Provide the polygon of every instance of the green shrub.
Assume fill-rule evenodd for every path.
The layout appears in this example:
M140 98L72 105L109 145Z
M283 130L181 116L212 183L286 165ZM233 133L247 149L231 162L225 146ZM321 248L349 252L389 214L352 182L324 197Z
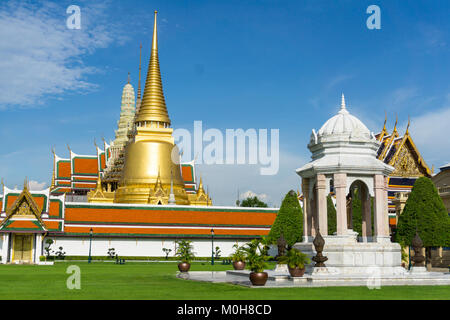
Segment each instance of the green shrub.
M450 218L434 184L428 177L419 177L416 181L408 198L403 211L399 218L395 240L404 246L411 245L412 240L417 230L421 239L425 247L431 247L450 246Z
M275 244L282 233L288 246L289 247L302 240L303 228L303 214L296 192L291 189L286 195L282 203L276 218L272 226L268 236L269 243Z
M331 195L327 195L327 215L328 221L328 235L333 235L333 233L337 231L337 224L336 209L331 197Z

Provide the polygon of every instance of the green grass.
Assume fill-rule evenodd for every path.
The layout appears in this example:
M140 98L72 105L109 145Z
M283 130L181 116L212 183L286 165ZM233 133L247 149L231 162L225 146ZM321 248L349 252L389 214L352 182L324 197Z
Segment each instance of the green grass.
M257 300L286 299L402 299L410 300L417 299L450 299L450 286L403 286L391 287L385 286L378 290L370 290L366 287L293 288L265 288L261 289L249 288L228 284L208 283L177 279L175 275L177 270L177 264L172 262L166 263L135 263L129 262L124 265L118 265L106 262L94 262L90 264L83 262L59 262L52 266L14 265L0 265L0 299L165 299L175 300L180 299L253 299ZM81 268L81 290L68 290L66 284L67 279L70 275L66 273L66 268L74 263ZM192 264L191 271L215 270L220 271L232 268L228 265L220 265L211 266L207 263L197 263Z

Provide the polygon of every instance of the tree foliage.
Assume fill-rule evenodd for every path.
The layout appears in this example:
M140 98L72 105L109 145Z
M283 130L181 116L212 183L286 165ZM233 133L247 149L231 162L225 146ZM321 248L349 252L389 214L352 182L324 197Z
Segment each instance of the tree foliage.
M411 245L412 240L417 230L421 239L425 247L446 246L450 246L450 218L434 184L428 177L419 177L416 181L408 198L403 211L399 218L395 240L404 246Z
M362 208L361 193L359 189L355 188L353 192L352 203L352 217L353 231L358 232L358 236L362 236Z
M272 243L276 243L282 233L289 247L302 240L303 228L303 212L296 194L295 191L291 190L286 195L282 203L276 218L272 226L267 239Z
M336 209L331 197L331 195L327 195L327 209L328 229L328 235L333 235L337 230L337 224Z
M241 207L268 207L268 205L262 201L256 196L252 197L249 197L243 200L240 204Z

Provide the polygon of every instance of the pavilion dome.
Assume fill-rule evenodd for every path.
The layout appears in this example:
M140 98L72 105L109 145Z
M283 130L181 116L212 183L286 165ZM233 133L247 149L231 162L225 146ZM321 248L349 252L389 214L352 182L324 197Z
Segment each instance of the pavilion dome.
M348 135L352 137L370 137L370 131L359 119L354 116L350 114L346 108L344 95L342 94L341 108L337 115L334 116L327 121L325 123L320 129L317 133L318 137L333 135Z

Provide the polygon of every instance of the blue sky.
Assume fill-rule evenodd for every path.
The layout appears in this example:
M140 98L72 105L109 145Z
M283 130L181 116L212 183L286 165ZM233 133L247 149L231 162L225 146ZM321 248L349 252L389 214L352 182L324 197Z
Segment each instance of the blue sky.
M341 92L345 93L349 111L363 121L375 133L382 129L385 110L388 115L388 125L391 130L397 113L400 127L404 129L409 115L411 119L411 133L427 164L437 168L450 161L450 145L447 126L450 120L449 49L449 1L439 1L237 1L93 1L73 1L3 1L0 5L0 119L0 175L9 187L22 184L24 177L42 184L50 184L52 159L51 148L55 147L58 155L67 157L67 143L78 155L95 153L93 141L113 138L119 116L121 93L129 71L136 90L139 55L139 42L143 42L143 71L147 67L150 51L154 9L158 11L159 56L165 96L173 127L191 129L195 120L202 120L206 128L269 128L280 129L280 172L273 176L259 176L259 166L202 165L198 168L217 205L233 205L238 191L258 194L274 206L279 205L284 194L299 187L300 181L294 170L309 161L310 153L306 147L312 127L317 129L338 110ZM66 9L72 3L81 7L82 30L70 30L65 27ZM369 30L366 26L367 6L377 4L381 10L381 30Z

